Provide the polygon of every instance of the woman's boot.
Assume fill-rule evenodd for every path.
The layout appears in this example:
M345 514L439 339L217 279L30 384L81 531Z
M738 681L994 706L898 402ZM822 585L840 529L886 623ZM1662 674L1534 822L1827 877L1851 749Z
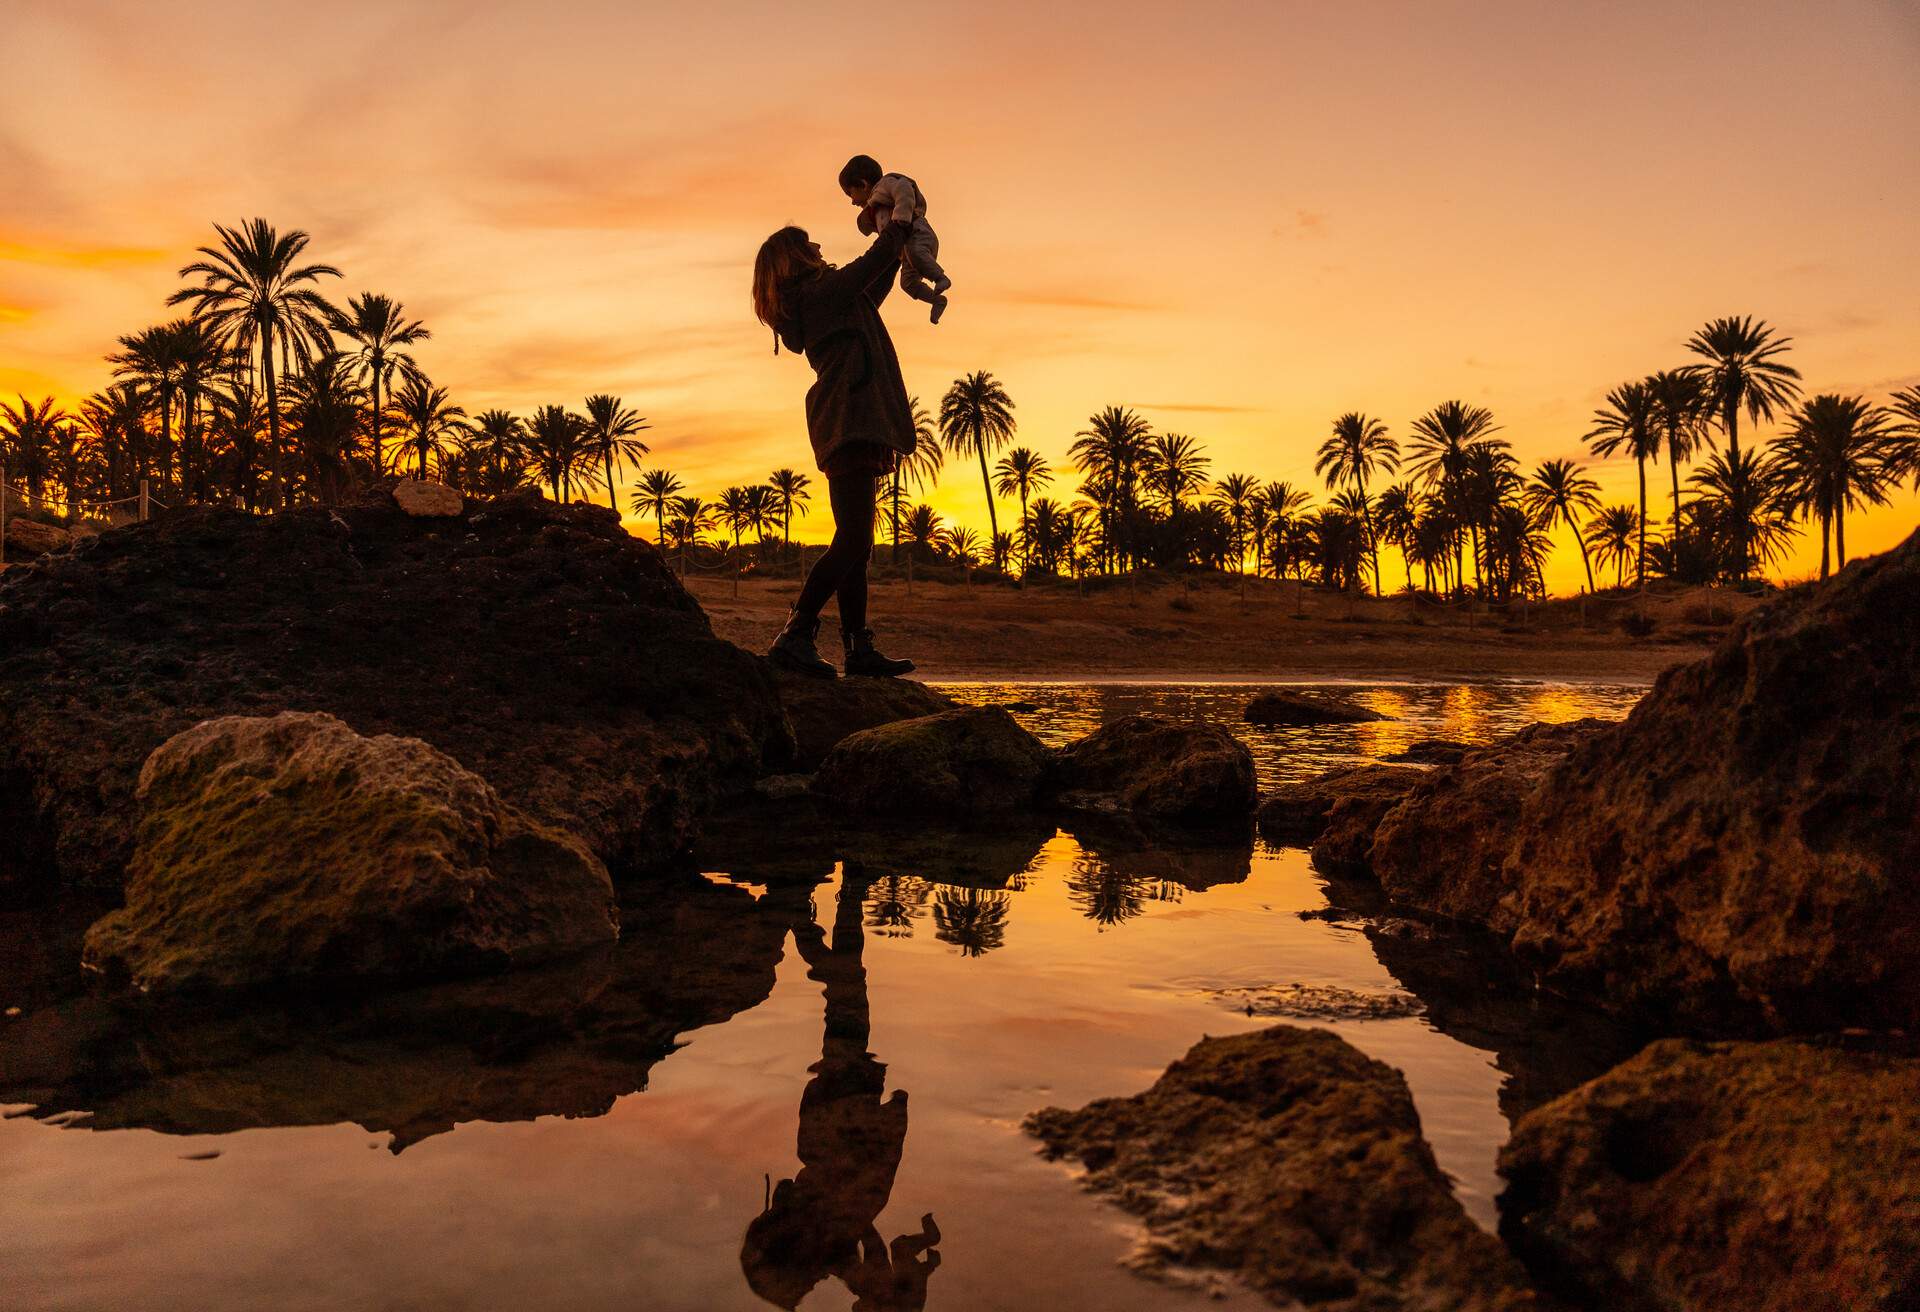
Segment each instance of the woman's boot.
M889 677L904 675L914 670L915 666L911 660L889 658L875 650L872 629L862 629L857 631L843 630L843 642L845 649L845 673L849 676L866 676Z
M770 660L778 666L807 676L830 679L837 677L836 669L817 653L816 642L820 621L819 616L805 617L793 608L785 626L773 642L768 654Z

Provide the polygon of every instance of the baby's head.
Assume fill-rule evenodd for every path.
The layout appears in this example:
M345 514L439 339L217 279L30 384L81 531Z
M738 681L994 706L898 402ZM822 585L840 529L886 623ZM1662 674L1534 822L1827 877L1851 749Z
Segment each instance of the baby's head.
M882 176L881 166L871 156L857 154L848 161L839 174L839 185L854 206L863 208L868 204L872 188Z

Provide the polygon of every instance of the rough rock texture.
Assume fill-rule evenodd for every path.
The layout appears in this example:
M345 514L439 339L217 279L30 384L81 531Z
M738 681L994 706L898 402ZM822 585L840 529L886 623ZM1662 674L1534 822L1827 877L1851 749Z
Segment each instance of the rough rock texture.
M1670 1040L1656 1043L1625 1064L1523 1118L1502 1154L1502 1233L1540 1277L1590 1307L1622 1310L1752 1309L1758 1312L1888 1312L1920 1306L1920 1061L1789 1041L1717 1044Z
M815 776L814 793L846 811L871 816L973 816L993 814L1034 804L1041 794L1052 758L1048 750L1001 708L959 709L884 725L848 736L830 751Z
M827 680L778 671L777 676L779 696L793 730L795 741L794 767L805 772L817 769L830 750L849 734L899 720L935 714L954 708L953 700L914 680L882 678L843 678Z
M1514 945L1546 968L1549 981L1685 1020L1705 1028L1793 1029L1851 1025L1920 1027L1920 533L1885 554L1857 561L1827 583L1799 588L1743 619L1708 659L1667 671L1624 723L1596 735L1557 768L1519 814L1509 867Z
M1419 739L1404 750L1384 757L1386 761L1396 763L1438 765L1450 765L1458 763L1467 752L1473 750L1476 744L1441 738Z
M14 517L10 512L5 527L5 548L8 560L37 556L69 547L74 537L66 528L32 519Z
M1604 722L1590 719L1561 724L1535 724L1511 736L1466 754L1457 765L1432 772L1372 826L1358 811L1329 828L1322 842L1343 858L1342 872L1357 869L1361 858L1393 899L1443 916L1506 928L1501 903L1510 888L1504 872L1513 837L1513 823L1523 803L1568 751L1605 728Z
M765 662L713 637L706 619L651 546L625 534L609 510L552 504L529 492L469 506L459 519L413 519L379 491L361 505L262 516L203 510L117 530L0 576L0 833L0 882L119 884L133 842L133 787L142 762L164 740L206 718L311 709L337 715L358 731L420 738L456 758L530 816L577 831L615 869L656 865L685 848L699 814L716 795L743 787L791 742Z
M40 1117L84 1110L90 1129L135 1128L197 1136L260 1127L351 1124L392 1135L392 1152L465 1122L604 1115L621 1096L647 1088L650 1069L675 1051L684 1032L723 1021L767 999L790 932L812 923L807 888L776 889L759 898L744 888L693 878L649 880L625 909L620 941L554 963L485 977L336 997L302 995L235 1008L127 1008L82 994L0 1023L0 1102L34 1104Z
M1055 784L1063 804L1094 810L1118 812L1183 823L1217 824L1235 822L1244 825L1258 798L1252 754L1230 732L1210 724L1134 714L1113 721L1060 750L1055 767Z
M1245 708L1244 717L1248 723L1264 726L1307 726L1334 723L1351 723L1389 720L1393 718L1333 697L1273 690L1256 694Z
M1144 1218L1149 1233L1141 1267L1226 1267L1268 1296L1334 1312L1387 1312L1391 1309L1515 1309L1541 1306L1516 1261L1467 1218L1433 1159L1402 1076L1326 1031L1281 1027L1198 1043L1139 1096L1099 1100L1074 1113L1054 1107L1032 1115L1026 1124L1053 1156L1073 1156L1087 1164L1087 1184Z
M240 989L299 981L430 978L537 961L612 941L619 931L613 889L605 867L576 840L505 807L485 782L424 742L387 736L363 738L329 715L286 713L268 718L228 717L199 724L156 749L143 768L136 795L142 811L123 907L103 918L87 933L87 966L144 993Z
M1374 806L1373 822L1428 774L1418 768L1365 765L1331 770L1304 781L1280 785L1262 799L1256 816L1260 832L1269 842L1292 845L1310 845L1326 830L1331 812L1338 803Z
M411 516L422 518L448 518L460 515L465 506L462 493L442 483L409 479L396 482L392 489L393 499L400 509Z

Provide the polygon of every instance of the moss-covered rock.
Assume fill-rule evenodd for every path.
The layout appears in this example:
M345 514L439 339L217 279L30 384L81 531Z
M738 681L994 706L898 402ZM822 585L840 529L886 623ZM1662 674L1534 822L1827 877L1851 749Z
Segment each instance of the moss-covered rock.
M1189 824L1246 823L1254 808L1258 793L1251 753L1230 732L1211 724L1132 714L1110 722L1061 750L1055 769L1055 783L1061 802L1071 806Z
M136 792L141 814L124 907L97 921L86 937L88 967L143 992L240 989L299 981L430 978L545 959L613 940L619 928L608 871L578 841L508 808L485 782L424 742L387 736L364 738L330 715L288 713L268 718L229 717L204 723L169 740L147 760Z
M906 679L858 677L827 680L782 671L777 673L779 698L792 727L795 741L794 768L804 771L816 770L831 749L850 734L896 721L936 714L954 708L953 700L921 683Z

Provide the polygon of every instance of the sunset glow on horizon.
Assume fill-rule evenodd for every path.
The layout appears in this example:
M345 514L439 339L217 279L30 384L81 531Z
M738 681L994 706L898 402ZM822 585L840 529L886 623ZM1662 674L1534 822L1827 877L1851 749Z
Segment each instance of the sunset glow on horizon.
M1540 6L1529 4L1114 4L1101 18L1029 5L637 5L154 3L141 6L8 0L14 55L0 108L0 397L52 395L69 406L108 383L116 337L185 313L164 303L213 225L259 216L312 234L309 258L341 267L325 294L387 293L434 332L415 356L470 414L617 394L650 421L651 457L706 497L784 465L813 473L800 403L812 373L753 320L747 285L757 243L783 222L799 222L840 262L865 247L834 174L862 150L922 182L955 287L942 325L901 297L885 308L910 388L930 410L958 374L991 370L1016 401L1019 437L1054 465L1053 495L1072 500L1067 446L1094 410L1120 404L1206 445L1213 474L1288 480L1326 500L1313 457L1335 414L1365 410L1404 443L1413 418L1450 397L1490 407L1524 468L1563 456L1589 463L1609 505L1635 500L1631 460L1595 461L1581 440L1608 388L1689 361L1683 341L1711 317L1754 314L1791 338L1804 392L1885 396L1920 381L1920 11L1901 3ZM1912 486L1846 522L1851 556L1891 547L1920 519ZM983 531L987 520L977 467L951 463L928 502ZM1582 579L1579 555L1563 531L1546 583L1567 593ZM1818 532L1806 531L1777 575L1803 578L1818 566ZM795 534L825 537L824 491ZM1650 513L1660 515L1668 473L1649 469Z

